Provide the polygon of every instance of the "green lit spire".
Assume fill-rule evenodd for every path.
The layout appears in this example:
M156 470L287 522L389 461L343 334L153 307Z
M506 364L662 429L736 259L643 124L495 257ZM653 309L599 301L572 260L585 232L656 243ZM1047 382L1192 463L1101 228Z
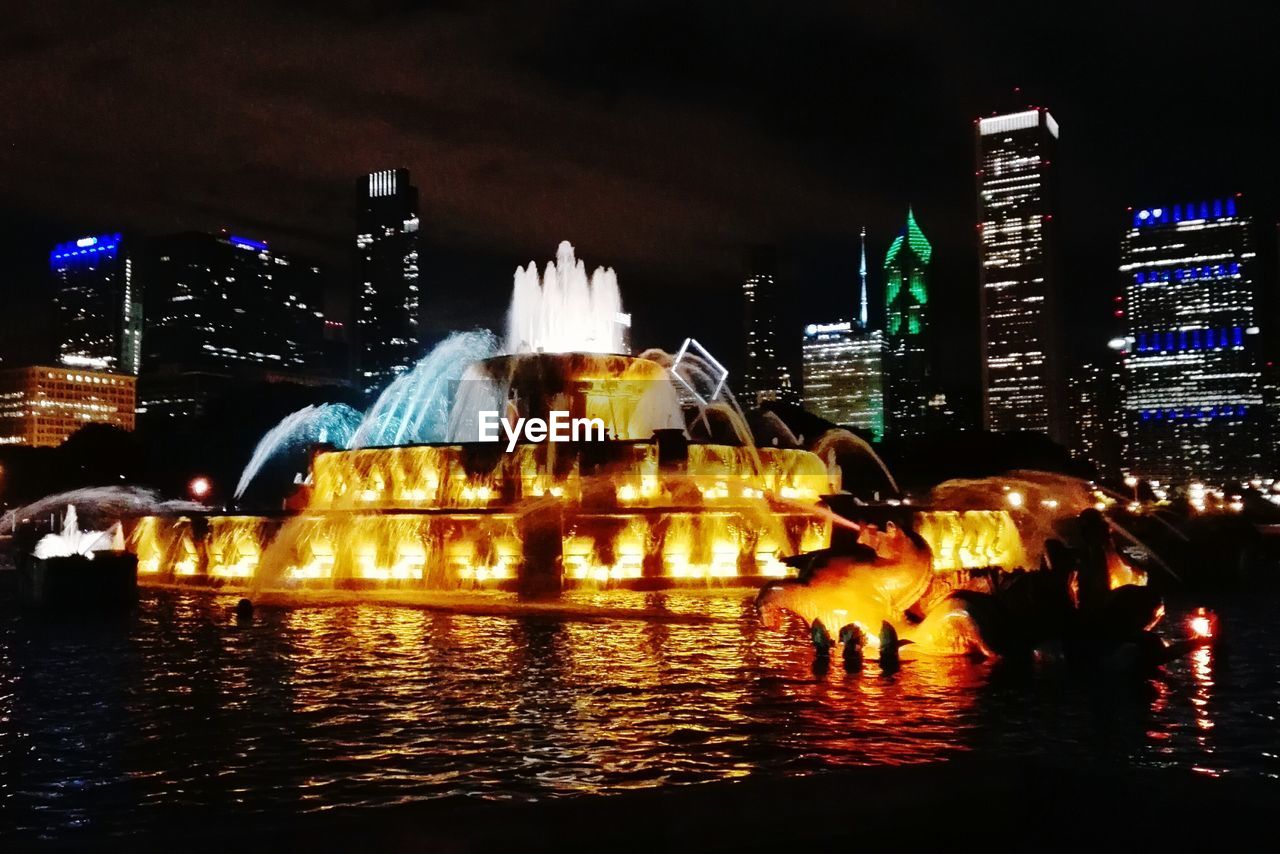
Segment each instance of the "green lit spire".
M884 261L886 288L886 331L889 336L916 335L922 331L924 306L930 301L926 281L926 270L932 255L932 248L915 219L913 210L909 207L905 229L892 242ZM902 251L904 243L910 248L907 254Z
M931 259L932 247L920 228L914 216L913 210L909 206L906 226L902 234L896 237L892 243L885 260L886 268L896 260L905 238L912 250L920 260L922 265L927 265Z

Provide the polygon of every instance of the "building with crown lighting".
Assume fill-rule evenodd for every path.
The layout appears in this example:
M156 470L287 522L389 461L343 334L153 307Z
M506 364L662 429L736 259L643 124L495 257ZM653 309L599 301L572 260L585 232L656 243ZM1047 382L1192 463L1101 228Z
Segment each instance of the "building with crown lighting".
M744 368L738 390L743 403L749 406L757 406L769 402L794 401L795 395L790 373L780 352L777 331L777 274L776 251L771 247L757 247L751 252L749 272L743 283L746 336L746 348Z
M136 380L133 376L60 366L35 366L0 370L0 445L16 445L30 447L57 447L78 430L89 424L104 424L131 432L135 425L135 396Z
M141 283L135 273L135 266L121 233L88 236L56 245L50 253L49 264L54 284L53 299L56 312L57 356L62 366L135 375L140 370L143 327L143 304Z
M1037 430L1064 444L1067 439L1053 216L1055 209L1055 166L1059 126L1047 109L1033 108L1023 111L979 119L976 124L982 374L984 427L993 431Z
M920 436L927 432L929 419L930 383L929 308L928 270L932 254L932 248L909 207L904 229L892 242L884 260L886 319L884 333L884 406L888 430L896 437L905 438Z
M367 398L371 398L398 376L409 371L421 355L419 331L420 317L418 189L411 184L408 170L401 168L369 173L358 180L358 214L356 244L358 269L358 289L356 327L359 351L358 362L359 384Z
M802 345L803 385L803 402L806 410L835 424L859 429L878 441L883 438L885 427L885 410L882 386L882 361L885 345L884 334L878 330L869 330L848 321L826 324L810 324L805 327Z
M1138 477L1178 483L1197 479L1215 483L1253 478L1265 473L1266 431L1261 369L1262 359L1257 316L1256 260L1249 221L1237 196L1220 199L1177 203L1134 210L1122 242L1120 274L1124 289L1123 316L1126 322L1125 409L1129 425L1129 466Z

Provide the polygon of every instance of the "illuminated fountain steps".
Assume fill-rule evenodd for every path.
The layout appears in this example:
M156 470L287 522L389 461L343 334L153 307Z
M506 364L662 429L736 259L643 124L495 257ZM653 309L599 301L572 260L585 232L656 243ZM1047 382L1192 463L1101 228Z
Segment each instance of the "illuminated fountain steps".
M714 583L757 584L794 573L777 556L825 547L831 538L827 520L800 513L770 514L766 521L748 509L716 510L697 509L582 515L566 519L563 543L564 578L567 587L594 586L652 587Z
M341 510L478 509L505 506L548 496L592 506L662 507L721 501L731 504L766 499L813 504L833 489L832 476L819 457L804 451L690 444L678 466L661 467L657 442L612 442L595 446L585 443L519 445L511 454L492 444L394 447L323 453L314 458L308 510Z
M534 532L530 523L551 525L545 532L557 541L564 587L656 588L691 585L753 585L794 574L779 557L824 548L830 543L830 523L824 517L801 512L770 512L762 507L645 509L586 514L554 502L546 519L505 511L327 512L285 517L232 516L143 518L130 531L130 544L138 555L140 582L273 589L514 589L527 565L526 544ZM1011 515L1004 511L930 511L915 513L915 528L929 544L935 573L1025 566L1027 558Z
M147 517L130 531L131 547L138 553L142 583L185 583L215 586L318 589L395 587L429 589L513 587L525 562L523 516L505 512L308 513L293 517ZM692 510L677 512L657 511L566 516L554 533L559 539L565 585L656 586L713 581L751 583L788 574L788 568L777 559L778 554L823 547L830 537L825 520L801 514L776 515L769 524L744 512Z

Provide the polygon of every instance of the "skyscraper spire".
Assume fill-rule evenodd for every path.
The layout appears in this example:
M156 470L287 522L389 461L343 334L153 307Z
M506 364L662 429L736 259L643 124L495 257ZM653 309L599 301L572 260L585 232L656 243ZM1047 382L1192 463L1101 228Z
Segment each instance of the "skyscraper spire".
M860 281L860 305L859 320L860 326L865 330L868 326L868 302L866 253L865 242L866 230L864 225L861 230L860 240L861 246L861 254L859 271Z

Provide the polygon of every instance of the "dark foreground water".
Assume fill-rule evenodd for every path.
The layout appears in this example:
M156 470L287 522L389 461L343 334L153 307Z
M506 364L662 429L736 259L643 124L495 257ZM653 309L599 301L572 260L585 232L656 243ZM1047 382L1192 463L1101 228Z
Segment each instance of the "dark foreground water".
M1223 607L1223 625L1236 642L1229 658L1206 652L1170 666L1159 679L1121 686L1083 682L1057 670L1022 675L954 659L923 659L887 679L870 663L863 674L814 676L807 642L757 626L746 593L612 594L571 598L569 613L473 615L382 605L260 608L252 625L238 626L231 611L236 598L200 592L145 591L135 616L94 625L37 619L0 600L0 837L69 839L141 831L188 808L202 822L252 821L255 815L395 804L452 795L499 799L533 799L763 775L801 775L846 765L926 762L963 754L1182 767L1275 781L1279 777L1280 653L1272 601Z

